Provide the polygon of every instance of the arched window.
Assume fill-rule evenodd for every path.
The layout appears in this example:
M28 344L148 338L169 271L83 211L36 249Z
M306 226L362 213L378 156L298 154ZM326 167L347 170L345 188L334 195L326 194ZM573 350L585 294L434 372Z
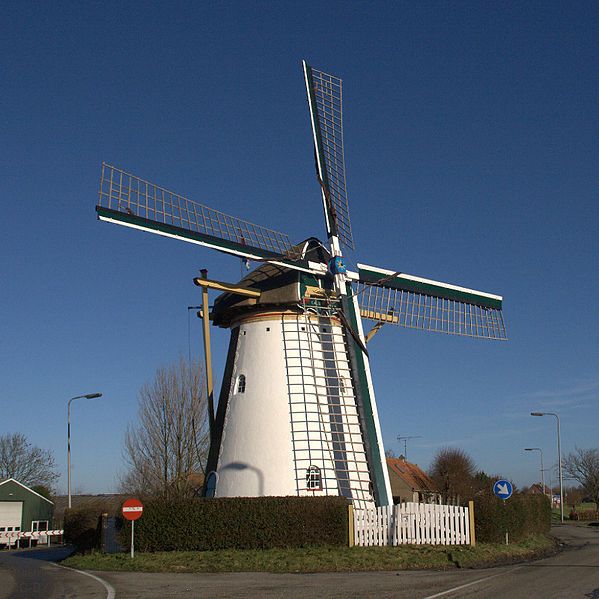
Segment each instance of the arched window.
M241 374L238 378L237 385L237 393L245 393L246 387L246 379L245 375Z
M317 466L311 465L306 471L306 486L308 490L322 490L321 471Z
M215 495L217 479L217 473L213 471L208 476L206 480L205 489L205 497L214 497Z

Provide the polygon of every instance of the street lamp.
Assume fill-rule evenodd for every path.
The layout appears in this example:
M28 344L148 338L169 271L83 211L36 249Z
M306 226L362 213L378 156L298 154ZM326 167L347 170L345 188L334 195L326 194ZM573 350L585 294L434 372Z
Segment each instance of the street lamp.
M531 416L544 416L548 415L556 417L557 423L557 436L558 458L558 470L559 474L560 494L560 516L562 525L564 521L564 512L563 489L562 463L561 456L561 449L560 426L560 420L558 414L554 413L546 412L531 412Z
M542 488L543 495L546 495L545 488L544 472L543 457L543 453L542 449L537 447L532 447L534 448L526 448L523 450L528 451L540 451L541 466Z
M103 393L93 393L77 396L69 399L68 404L68 434L67 432L68 439L67 462L68 495L68 508L71 509L71 456L70 439L71 433L70 414L71 404L74 400L84 398L89 399L93 399L101 397Z

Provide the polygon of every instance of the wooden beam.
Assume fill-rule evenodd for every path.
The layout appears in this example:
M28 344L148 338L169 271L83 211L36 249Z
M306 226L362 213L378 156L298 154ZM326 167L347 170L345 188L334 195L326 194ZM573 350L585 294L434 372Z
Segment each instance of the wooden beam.
M365 337L365 343L368 344L369 342L385 323L385 322L380 321L376 323L375 324Z
M239 295L256 298L260 297L261 293L260 291L250 289L227 283L200 278L194 278L193 280L195 285L208 289L214 289Z
M361 317L379 321L392 323L397 324L399 321L399 315L391 313L392 314L386 313L376 312L372 310L361 309L360 312Z

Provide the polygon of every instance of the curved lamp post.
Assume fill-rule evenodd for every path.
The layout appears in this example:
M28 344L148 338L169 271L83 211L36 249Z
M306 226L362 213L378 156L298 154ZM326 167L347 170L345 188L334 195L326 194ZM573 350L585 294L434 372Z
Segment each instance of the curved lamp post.
M558 466L560 489L560 515L561 523L565 522L564 521L563 488L562 466L561 453L560 424L560 420L558 414L549 412L531 412L531 416L544 416L548 415L556 417L557 423L557 436L558 458Z
M68 430L67 437L68 435L67 466L68 492L68 508L71 509L71 456L70 439L71 433L70 414L71 404L74 400L84 398L89 399L93 399L101 397L103 393L93 393L77 396L69 399L68 404Z
M534 448L526 448L523 450L528 451L539 451L540 453L541 467L541 473L542 489L543 495L546 495L545 486L544 474L543 453L542 449L537 447L532 447Z

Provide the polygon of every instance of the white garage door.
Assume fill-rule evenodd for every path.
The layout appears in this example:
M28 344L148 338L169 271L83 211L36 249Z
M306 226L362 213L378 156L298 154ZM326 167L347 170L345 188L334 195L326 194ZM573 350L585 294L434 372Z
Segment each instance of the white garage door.
M12 502L0 501L0 531L7 531L9 526L13 532L17 526L20 530L22 513L22 502Z

